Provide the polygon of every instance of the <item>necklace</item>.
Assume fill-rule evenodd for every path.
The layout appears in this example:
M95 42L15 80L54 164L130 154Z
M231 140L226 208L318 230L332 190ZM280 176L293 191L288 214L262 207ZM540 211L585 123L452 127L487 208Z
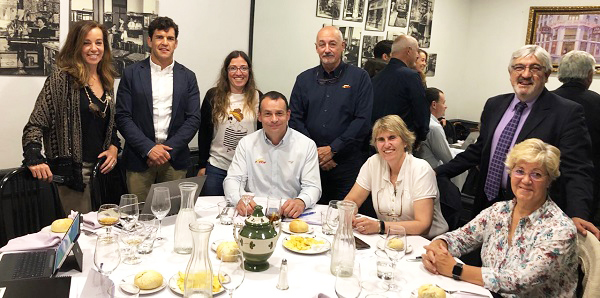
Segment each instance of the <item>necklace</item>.
M85 87L84 88L85 92L89 101L89 105L88 107L91 112L96 116L100 117L101 118L105 118L108 105L107 102L111 99L109 94L106 97L104 101L100 98L98 98L99 101L105 105L104 110L105 111L101 111L99 107L94 103L92 102L91 98L87 89L90 88L87 86Z

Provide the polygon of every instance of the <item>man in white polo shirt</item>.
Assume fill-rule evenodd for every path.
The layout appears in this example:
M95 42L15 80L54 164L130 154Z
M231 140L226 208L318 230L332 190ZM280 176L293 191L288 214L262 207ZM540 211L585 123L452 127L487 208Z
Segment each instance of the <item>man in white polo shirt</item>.
M243 180L245 184L244 190L253 193L257 196L272 197L287 199L280 210L283 216L296 218L307 208L314 206L321 196L321 184L317 151L315 142L288 126L290 111L288 101L284 95L275 91L269 91L260 98L258 119L262 122L263 128L241 139L239 143L224 182L224 190L226 199L237 205L238 212L244 214L251 212L256 204L252 201L246 206L240 199L240 187Z

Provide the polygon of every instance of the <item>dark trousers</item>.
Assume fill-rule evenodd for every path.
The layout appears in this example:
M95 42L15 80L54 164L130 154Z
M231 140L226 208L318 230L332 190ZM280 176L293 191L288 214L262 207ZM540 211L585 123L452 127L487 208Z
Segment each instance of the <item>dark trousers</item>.
M366 160L363 153L357 153L355 158L349 158L339 162L336 167L328 171L320 170L321 183L322 189L322 194L318 204L327 204L332 200L343 200L350 190L356 181L356 179L362 165Z
M200 196L224 196L223 182L227 175L227 171L213 166L207 163L206 168L206 179L203 187L201 191Z

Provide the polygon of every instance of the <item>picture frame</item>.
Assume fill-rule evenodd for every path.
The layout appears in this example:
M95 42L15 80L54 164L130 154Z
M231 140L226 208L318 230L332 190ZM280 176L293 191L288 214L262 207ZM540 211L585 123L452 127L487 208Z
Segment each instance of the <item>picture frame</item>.
M558 65L565 54L572 50L582 50L591 54L597 61L595 74L600 74L600 6L530 6L526 40L526 44L533 44L541 46L550 53L553 67L553 71L557 71Z

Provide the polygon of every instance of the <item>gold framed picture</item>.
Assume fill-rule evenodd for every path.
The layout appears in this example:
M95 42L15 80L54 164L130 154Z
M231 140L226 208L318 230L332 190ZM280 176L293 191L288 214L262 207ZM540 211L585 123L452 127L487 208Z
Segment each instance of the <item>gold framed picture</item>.
M565 54L573 50L581 50L590 53L597 60L596 69L596 73L600 75L600 6L555 6L539 7L530 7L526 40L526 44L533 44L541 46L549 52L552 58L553 70L555 72L560 61Z

